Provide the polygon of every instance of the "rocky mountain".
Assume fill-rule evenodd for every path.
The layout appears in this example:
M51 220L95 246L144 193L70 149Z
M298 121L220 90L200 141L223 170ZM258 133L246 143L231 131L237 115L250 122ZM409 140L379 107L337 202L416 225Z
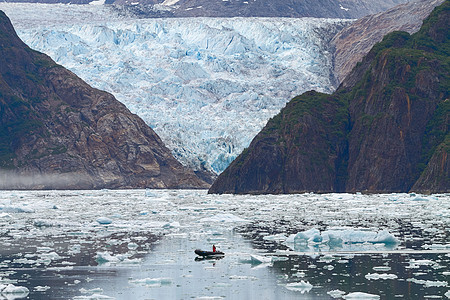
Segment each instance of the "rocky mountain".
M345 28L336 35L331 42L334 48L334 71L337 81L341 83L360 60L366 55L375 44L381 41L386 34L395 31L405 31L411 34L416 32L420 29L422 22L431 12L435 7L441 4L445 0L420 0L402 4L383 12L361 18Z
M126 5L119 8L124 9L131 10L145 17L153 17L157 16L172 17L290 17L347 18L353 19L384 11L408 0L385 0L381 1L359 0L248 0L225 0L166 0L162 1L148 0L133 1L127 0L116 0L111 3Z
M448 59L450 50L448 27L450 23L450 2L448 0L434 10L417 33L410 35L405 32L395 32L386 36L381 43L376 44L364 59L352 71L335 93L328 95L315 92L309 92L293 99L280 113L270 120L249 146L218 178L210 189L209 193L274 193L362 191L367 192L450 192L449 158L450 146L449 122L450 116L450 68Z
M183 0L66 0L15 0L7 2L50 3L93 4L113 4L117 10L125 14L131 14L145 18L160 17L295 17L344 18L351 19L358 18L383 11L401 3L407 2L407 0L381 0L377 1L367 0L257 0Z
M203 188L209 186L191 171L187 170L174 158L155 133L137 116L133 114L110 94L91 87L71 72L53 62L48 56L30 49L17 36L7 16L0 10L0 148L1 188L67 188L74 189L115 188Z

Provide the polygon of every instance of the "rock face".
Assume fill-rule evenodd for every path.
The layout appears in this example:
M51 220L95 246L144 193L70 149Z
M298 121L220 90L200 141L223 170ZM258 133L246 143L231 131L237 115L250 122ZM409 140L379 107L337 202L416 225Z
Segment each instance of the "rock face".
M295 17L345 18L348 19L360 18L367 15L384 11L398 4L407 2L409 0L381 0L377 1L369 0L260 0L256 1L226 0L119 0L108 0L104 1L90 0L14 0L8 2L53 3L87 4L94 2L98 4L102 3L115 5L117 10L127 13L137 14L141 17L258 17Z
M383 11L401 3L407 2L407 0L382 0L378 1L364 0L343 0L339 1L333 0L264 0L252 1L230 0L167 0L163 1L147 0L136 1L124 0L106 1L109 3L128 5L132 2L141 4L128 6L126 8L140 14L145 17L252 17L295 17L344 18L358 18Z
M448 27L450 16L450 1L446 1L426 19L420 31L411 36L405 32L395 32L385 37L382 42L374 46L367 56L353 70L334 94L330 95L309 92L293 99L279 114L269 121L265 127L255 138L249 147L221 174L211 188L209 193L275 193L360 191L367 192L450 192L450 183L448 155L450 151L450 136L449 131L450 107L449 42Z
M335 49L334 62L335 75L338 82L342 82L344 79L356 65L370 50L375 44L381 41L386 34L395 31L405 31L411 34L419 30L423 20L428 16L435 7L441 4L444 0L420 0L399 5L384 12L364 17L356 21L342 30L335 36L331 42Z
M133 114L110 94L92 88L72 73L55 63L47 56L28 48L17 36L7 16L0 10L0 167L1 173L0 188L70 188L83 189L106 188L206 188L207 184L177 162L155 133L140 118Z

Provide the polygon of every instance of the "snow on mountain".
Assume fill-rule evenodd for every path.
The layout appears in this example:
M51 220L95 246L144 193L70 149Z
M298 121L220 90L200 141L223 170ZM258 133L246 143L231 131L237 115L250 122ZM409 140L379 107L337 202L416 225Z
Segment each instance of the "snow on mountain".
M331 93L335 88L335 81L332 74L332 60L328 45L329 40L350 21L333 19L243 18L128 19L119 17L104 6L17 4L0 3L0 9L5 11L12 20L20 37L32 48L45 53L95 87L112 93L132 111L140 116L153 128L182 163L196 169L207 169L219 173L246 147L271 116L275 114L294 96L311 89Z

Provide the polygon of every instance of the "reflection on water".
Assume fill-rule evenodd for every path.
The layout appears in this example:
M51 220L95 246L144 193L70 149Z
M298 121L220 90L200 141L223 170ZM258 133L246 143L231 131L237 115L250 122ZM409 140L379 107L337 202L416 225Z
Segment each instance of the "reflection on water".
M149 196L143 191L97 191L31 192L0 192L0 247L0 299L258 299L323 299L338 298L356 292L364 292L383 299L405 299L450 298L449 197L432 197L426 201L408 196L366 195L346 195L346 200L339 202L330 199L342 195L236 196L210 196L204 191L155 191ZM195 249L211 250L213 244L226 254L221 259L199 258L193 253ZM306 205L316 210L313 218L299 208ZM29 291L14 294L7 291L13 287L26 287ZM101 217L107 217L112 223L102 224L97 221ZM383 214L378 212L384 204ZM420 217L419 222L411 217Z
M375 254L353 255L293 255L263 256L264 252L260 248L260 255L256 255L249 242L243 240L239 234L231 232L220 236L220 250L226 253L221 259L197 258L192 250L209 244L207 236L169 235L149 249L142 251L147 253L139 264L96 264L81 255L79 261L59 259L44 267L29 268L24 264L17 263L0 269L0 276L7 276L11 281L30 288L30 295L9 295L4 299L17 299L23 297L31 299L95 299L95 295L103 295L119 299L188 299L202 297L214 297L221 299L298 299L299 295L304 299L330 299L329 292L338 290L347 293L361 291L381 296L382 299L400 298L405 299L422 299L427 296L439 296L446 292L449 282L450 254ZM26 250L13 256L1 256L3 264L21 257L28 257ZM386 274L386 279L382 279L372 274Z

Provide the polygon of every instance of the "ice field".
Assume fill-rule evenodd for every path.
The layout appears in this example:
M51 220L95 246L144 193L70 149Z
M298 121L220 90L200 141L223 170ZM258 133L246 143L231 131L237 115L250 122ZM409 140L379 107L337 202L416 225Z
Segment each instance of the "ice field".
M204 190L103 190L99 191L0 191L0 299L171 299L439 299L450 298L450 195L387 194L383 195L337 194L262 195L258 196L208 195ZM223 259L196 260L195 249L210 250L213 244L226 255Z

